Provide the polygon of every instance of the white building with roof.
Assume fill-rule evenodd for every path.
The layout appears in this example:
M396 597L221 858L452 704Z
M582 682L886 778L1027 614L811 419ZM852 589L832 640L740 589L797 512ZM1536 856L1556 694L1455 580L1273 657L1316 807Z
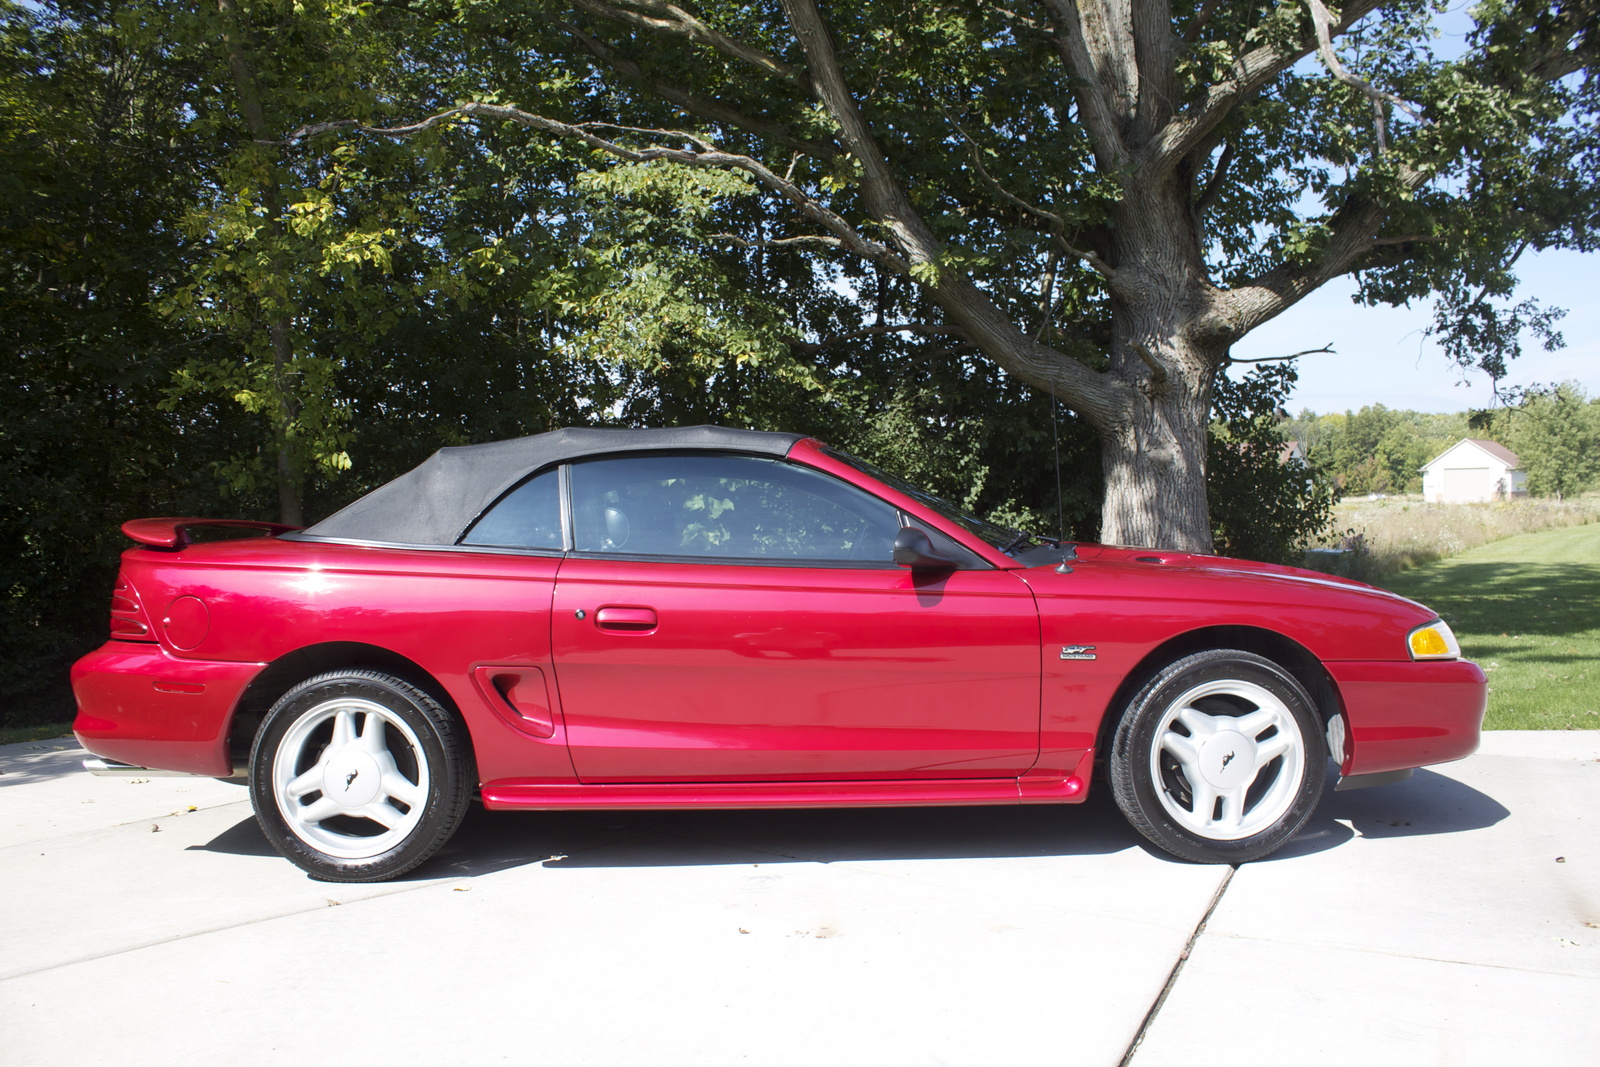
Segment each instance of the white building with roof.
M1480 439L1463 439L1422 467L1424 501L1429 502L1452 503L1485 502L1526 496L1526 473L1519 469L1518 456L1499 443Z

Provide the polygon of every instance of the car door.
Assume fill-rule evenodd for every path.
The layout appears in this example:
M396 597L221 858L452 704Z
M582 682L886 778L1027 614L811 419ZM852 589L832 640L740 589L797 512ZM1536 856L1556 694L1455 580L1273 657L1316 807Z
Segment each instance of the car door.
M1011 777L1025 772L1037 757L1040 683L1039 624L1032 593L1014 574L984 566L929 575L895 566L889 557L901 517L894 507L828 474L770 458L701 453L612 457L575 463L568 469L574 545L558 572L551 623L552 652L573 764L584 782L731 781Z

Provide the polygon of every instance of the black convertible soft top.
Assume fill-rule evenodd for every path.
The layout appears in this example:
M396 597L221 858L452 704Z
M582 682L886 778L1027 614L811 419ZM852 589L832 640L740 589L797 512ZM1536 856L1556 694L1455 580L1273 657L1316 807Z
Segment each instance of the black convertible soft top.
M418 467L369 493L333 515L303 531L284 536L294 539L321 539L415 545L453 545L480 514L506 492L529 475L551 465L604 453L649 451L720 450L783 457L804 435L752 431L708 426L663 429L565 429L511 440L440 449Z

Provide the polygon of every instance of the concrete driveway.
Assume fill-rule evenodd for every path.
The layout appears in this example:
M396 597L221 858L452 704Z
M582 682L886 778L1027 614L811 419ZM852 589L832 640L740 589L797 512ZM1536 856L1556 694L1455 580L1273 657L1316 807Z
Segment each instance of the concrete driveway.
M1235 869L1175 863L1141 844L1103 793L1082 807L907 810L473 815L445 853L402 882L356 887L313 882L271 852L255 826L243 788L202 779L107 779L81 773L71 741L0 747L0 1063L10 1066L67 1064L365 1064L506 1063L629 1065L1170 1064L1592 1064L1600 1061L1600 732L1487 734L1480 754L1383 789L1328 795L1306 833L1275 859Z

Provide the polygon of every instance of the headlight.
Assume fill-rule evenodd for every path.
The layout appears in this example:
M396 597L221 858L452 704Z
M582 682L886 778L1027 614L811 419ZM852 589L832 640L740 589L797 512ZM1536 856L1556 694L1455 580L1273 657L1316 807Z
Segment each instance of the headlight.
M1412 660L1436 660L1457 659L1461 658L1461 650L1458 642L1450 627L1440 619L1412 630L1408 635L1407 642Z

